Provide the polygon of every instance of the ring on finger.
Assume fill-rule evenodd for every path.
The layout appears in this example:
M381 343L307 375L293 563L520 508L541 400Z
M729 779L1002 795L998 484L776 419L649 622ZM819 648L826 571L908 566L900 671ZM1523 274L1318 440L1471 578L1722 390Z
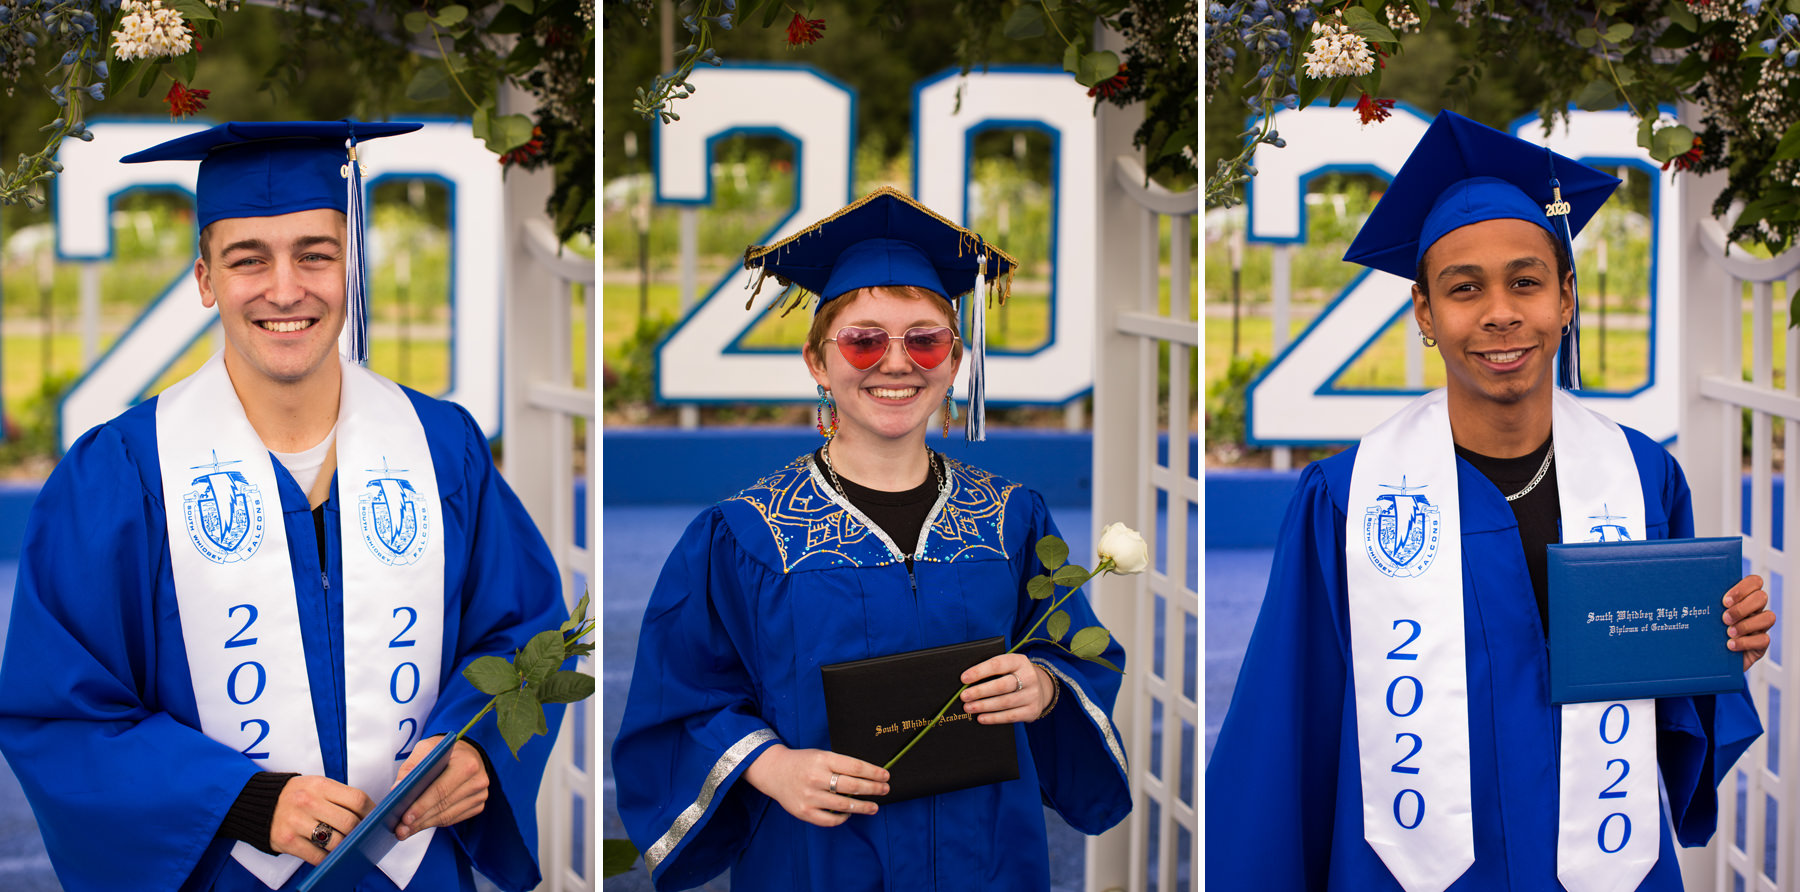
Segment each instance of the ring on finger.
M837 786L839 778L839 774L833 773L830 778L828 789L828 793L837 794Z
M1016 672L1015 673L1011 673L1015 680L1016 687L1014 693L1021 691L1023 687L1022 680Z
M331 839L335 829L323 821L319 821L309 836L309 840L320 849L326 849Z

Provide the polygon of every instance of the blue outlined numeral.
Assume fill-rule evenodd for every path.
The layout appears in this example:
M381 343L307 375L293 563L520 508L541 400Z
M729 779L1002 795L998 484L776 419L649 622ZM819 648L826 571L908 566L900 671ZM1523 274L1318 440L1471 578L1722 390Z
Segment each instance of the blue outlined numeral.
M240 608L248 611L248 617L242 628L223 644L225 648L233 648L253 645L257 643L258 639L254 637L246 639L242 637L256 620L258 616L257 608L250 604L240 604L231 607L228 611L228 617L234 615Z
M1397 824L1404 829L1415 829L1423 819L1425 808L1425 803L1422 795L1419 791L1411 789L1403 789L1396 794L1393 804L1393 813ZM1413 818L1410 823L1402 816L1402 803L1409 793L1416 802Z
M1629 710L1624 703L1614 703L1605 710L1599 724L1599 731L1602 741L1608 744L1617 744L1623 740L1628 732L1629 724ZM1620 711L1622 717L1617 738L1610 738L1607 734L1607 722L1615 709Z
M1608 854L1618 853L1628 842L1631 835L1631 825L1629 817L1621 813L1614 813L1609 815L1601 822L1597 834L1597 840L1600 850ZM1617 845L1609 848L1605 842L1608 826L1616 818L1622 822L1622 832Z

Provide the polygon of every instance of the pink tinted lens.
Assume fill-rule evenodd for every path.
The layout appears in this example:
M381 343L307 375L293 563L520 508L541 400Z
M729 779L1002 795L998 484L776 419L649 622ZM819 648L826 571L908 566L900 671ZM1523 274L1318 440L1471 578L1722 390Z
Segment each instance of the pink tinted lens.
M925 369L934 369L950 355L955 339L954 331L946 327L914 328L905 333L903 342L906 352L917 365Z
M881 361L887 350L889 337L885 330L848 327L839 330L835 339L841 354L848 363L858 370L867 370Z

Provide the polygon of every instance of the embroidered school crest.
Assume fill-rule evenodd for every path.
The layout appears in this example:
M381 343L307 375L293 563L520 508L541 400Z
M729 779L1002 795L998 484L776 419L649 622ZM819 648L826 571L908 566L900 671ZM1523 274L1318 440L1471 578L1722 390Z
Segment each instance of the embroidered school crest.
M1591 542L1624 541L1632 539L1627 528L1621 522L1628 517L1621 515L1612 515L1604 502L1601 515L1592 515L1587 519L1598 521L1587 533L1584 541Z
M359 524L365 541L372 554L385 563L392 565L408 565L416 562L424 552L427 540L428 518L426 507L411 483L397 475L405 471L385 468L385 461L382 469L368 469L380 476L368 480L359 500Z
M191 467L206 472L190 481L190 488L183 496L185 526L196 548L202 556L216 563L234 563L253 556L263 540L265 519L260 491L239 471L224 469L238 460L219 461L215 449L212 462Z
M1396 490L1377 496L1375 505L1366 510L1363 525L1366 549L1373 565L1385 575L1397 577L1414 577L1424 574L1437 554L1440 538L1440 511L1420 492L1426 485L1407 486L1404 478L1399 486L1380 484L1381 488Z

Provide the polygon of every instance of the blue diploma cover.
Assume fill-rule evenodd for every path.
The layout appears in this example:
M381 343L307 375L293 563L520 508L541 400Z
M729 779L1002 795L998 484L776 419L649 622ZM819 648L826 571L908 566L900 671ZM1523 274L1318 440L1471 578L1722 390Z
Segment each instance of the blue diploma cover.
M446 734L422 761L388 793L297 887L298 892L352 892L356 885L399 841L394 833L406 811L444 770L457 736Z
M1554 703L1620 700L1728 693L1744 686L1741 654L1728 650L1721 598L1743 575L1741 538L1713 538L1562 544L1548 545L1550 699Z

